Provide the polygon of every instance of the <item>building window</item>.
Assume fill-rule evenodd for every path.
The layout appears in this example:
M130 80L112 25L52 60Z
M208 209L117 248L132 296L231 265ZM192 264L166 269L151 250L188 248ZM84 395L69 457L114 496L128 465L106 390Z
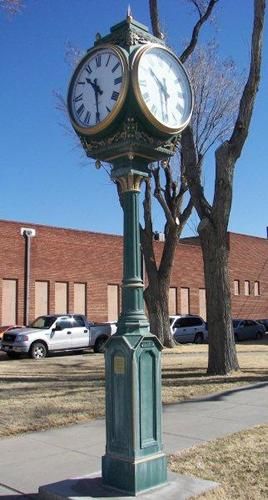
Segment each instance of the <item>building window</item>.
M108 285L107 290L108 311L108 321L115 321L118 319L119 313L119 286L117 285Z
M169 314L172 315L176 315L177 311L177 289L174 287L170 287L169 290Z
M3 279L2 284L2 316L1 325L15 325L17 322L17 280L9 279Z
M206 310L206 293L205 289L199 289L199 314L206 322L207 317Z
M190 290L191 289L182 287L180 290L181 296L181 302L180 313L183 314L189 314L190 310Z
M259 281L255 281L254 284L254 294L255 296L259 296L260 294L260 283Z
M65 314L68 312L67 309L67 298L68 284L63 282L55 282L55 313L58 314Z
M35 317L48 314L48 282L46 281L36 281L35 284Z
M239 294L240 296L240 281L238 280L234 280L234 295L238 296Z
M250 281L246 280L244 283L244 287L245 295L248 296L250 295Z
M81 314L86 315L86 284L84 283L74 283L74 312L77 313Z

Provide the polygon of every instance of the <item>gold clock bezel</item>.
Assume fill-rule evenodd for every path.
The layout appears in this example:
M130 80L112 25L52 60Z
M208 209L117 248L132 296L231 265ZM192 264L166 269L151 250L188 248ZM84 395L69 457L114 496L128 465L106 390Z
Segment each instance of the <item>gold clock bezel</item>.
M72 124L76 131L83 135L95 135L107 129L119 114L125 101L128 89L129 81L128 61L126 56L120 47L108 44L104 44L93 48L81 59L73 74L68 88L67 101L67 106L70 119ZM115 54L119 60L122 66L122 84L120 89L119 96L111 112L99 123L91 127L84 127L76 121L72 108L72 94L75 83L81 69L89 58L90 60L94 54L105 50L109 50Z
M173 135L177 134L183 130L189 123L191 119L193 108L193 92L189 77L187 72L181 62L171 50L159 44L146 44L137 50L132 61L131 71L132 75L132 84L135 96L141 111L148 121L152 125L159 131L169 135ZM189 88L191 100L191 104L188 117L181 125L180 127L176 127L174 128L166 125L160 121L152 114L143 98L140 88L138 76L139 65L142 57L145 53L155 48L160 49L170 54L174 58L184 74L189 85Z

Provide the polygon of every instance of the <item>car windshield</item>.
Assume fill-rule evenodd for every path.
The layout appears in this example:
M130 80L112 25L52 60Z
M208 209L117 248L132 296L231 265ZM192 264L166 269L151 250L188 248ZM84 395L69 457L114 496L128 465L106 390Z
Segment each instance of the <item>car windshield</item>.
M41 316L36 319L33 322L30 326L33 328L43 329L47 329L51 327L56 320L57 319L56 316Z

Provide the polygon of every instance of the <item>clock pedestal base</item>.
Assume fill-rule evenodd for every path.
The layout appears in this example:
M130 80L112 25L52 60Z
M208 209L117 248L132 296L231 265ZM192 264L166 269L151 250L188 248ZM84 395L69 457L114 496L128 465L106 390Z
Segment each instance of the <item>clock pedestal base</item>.
M105 353L106 375L106 435L107 439L106 452L102 459L102 470L103 484L132 495L163 485L167 482L167 462L162 448L161 395L161 344L155 336L148 333L146 335L130 334L114 336L110 338Z

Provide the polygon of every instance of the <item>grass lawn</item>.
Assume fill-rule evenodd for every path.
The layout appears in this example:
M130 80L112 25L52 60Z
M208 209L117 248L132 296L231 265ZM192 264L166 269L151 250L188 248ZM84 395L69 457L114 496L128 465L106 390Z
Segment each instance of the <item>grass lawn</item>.
M206 444L194 447L177 455L172 455L169 460L169 468L173 471L181 474L192 475L204 479L212 480L220 483L221 487L215 490L196 497L200 500L229 500L233 499L248 500L263 500L268 498L268 463L267 459L268 451L268 426L258 426L253 429L242 431L208 443Z
M4 353L0 353L0 437L6 437L29 431L41 430L93 419L104 415L105 407L105 391L104 356L90 352L81 354L55 355L38 362L26 357L18 360L9 360ZM268 497L267 470L265 463L268 453L268 426L259 426L252 429L238 433L190 449L169 458L169 469L184 474L189 474L221 483L221 487L200 497L207 500L263 500ZM210 377L206 376L208 345L182 345L170 350L164 349L162 359L162 389L163 403L167 404L230 389L251 383L268 380L268 338L257 342L247 342L236 345L241 371L229 376Z
M45 429L89 420L104 415L105 399L104 359L103 355L90 352L82 354L54 355L40 361L35 361L28 358L13 360L8 359L4 353L0 353L0 437L5 437L23 432ZM229 389L254 382L268 380L268 339L255 342L245 342L237 345L239 360L241 371L230 376L208 377L206 374L208 345L182 345L170 350L164 349L162 359L163 404L167 404Z

